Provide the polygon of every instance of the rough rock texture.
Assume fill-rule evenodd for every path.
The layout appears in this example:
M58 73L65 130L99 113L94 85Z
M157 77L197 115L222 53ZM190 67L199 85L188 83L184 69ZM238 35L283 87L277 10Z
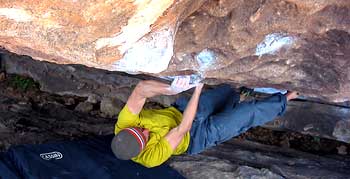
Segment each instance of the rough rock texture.
M122 108L123 108L124 104L119 100L115 98L104 98L101 100L100 109L100 110L105 116L113 118L116 118Z
M29 55L36 59L50 61L62 64L72 63L112 70L130 70L140 68L141 71L156 72L166 68L170 59L173 54L173 43L176 30L180 22L192 12L200 7L204 0L154 0L150 1L146 0L111 0L107 1L83 0L64 1L58 0L51 1L31 0L0 0L0 45L15 53ZM150 65L156 65L160 68L150 69ZM147 53L147 55L139 56L142 52ZM116 64L114 63L122 58L120 63ZM143 64L138 64L137 60Z
M246 178L248 179L252 178L269 179L283 179L283 177L272 172L264 168L260 169L247 166L241 166L234 164L227 160L214 157L211 157L203 155L196 155L192 156L185 156L177 157L169 162L171 166L179 171L188 178L197 179L211 178L220 179Z
M201 73L208 78L214 78L250 86L263 86L297 90L308 96L315 96L327 98L328 100L341 101L349 100L350 94L350 1L346 0L232 0L214 0L206 2L202 7L183 22L177 33L175 45L175 58L165 74L177 73L182 70L189 70Z
M124 102L126 102L132 90L139 81L146 78L150 78L149 76L141 75L134 76L119 72L112 72L98 69L90 68L80 65L60 65L52 63L36 61L27 56L21 56L11 53L0 53L0 60L3 67L7 73L14 74L18 74L31 77L36 81L40 83L40 90L61 95L74 95L88 98L86 102L95 103L102 100L104 98L116 98ZM178 96L166 96L164 97L156 97L149 100L168 106L172 104Z
M289 101L287 111L283 117L278 118L272 122L265 125L265 127L272 128L276 128L289 130L296 131L314 136L319 136L324 138L328 138L350 143L350 107L344 106L337 106L329 104L323 104L318 102L304 101Z
M76 107L75 110L83 113L88 113L93 110L93 105L91 103L87 102L83 102L79 103Z
M350 120L339 120L336 124L334 129L332 133L332 135L336 137L339 140L345 142L350 143Z
M235 140L231 140L198 155L183 155L174 157L168 163L175 169L182 173L186 178L201 179L211 179L215 178L223 179L240 178L244 179L259 178L273 179L288 178L348 178L350 166L350 160L349 155L345 156L338 156L340 155L322 157L293 150L270 146L249 142ZM116 119L108 119L77 112L58 102L60 98L47 94L33 93L37 95L30 94L34 98L40 98L26 101L21 94L17 95L8 95L14 91L9 89L5 85L0 87L0 151L3 151L11 145L22 144L31 144L42 143L57 140L65 140L78 138L84 136L88 136L112 134ZM27 90L23 96L29 95Z
M224 178L296 178L300 179L319 178L330 178L335 179L348 178L350 166L349 163L350 161L348 157L340 158L333 156L324 157L296 151L294 150L280 148L251 142L247 142L234 140L229 141L207 150L200 155L192 156L180 156L169 162L171 166L183 173L191 178L216 178L216 176ZM208 171L217 171L217 173L210 172ZM208 156L215 157L213 158L208 158ZM243 165L246 165L250 167L241 166Z
M158 73L166 69L163 73L154 75L170 75L186 73L198 73L204 77L216 79L215 83L224 81L253 87L264 86L298 90L309 96L319 97L333 101L343 101L350 100L350 27L350 1L346 0L187 0L169 0L135 1L123 0L101 1L84 0L74 1L47 1L0 0L0 46L16 53L28 55L34 58L64 64L68 63L81 64L98 68L131 72ZM186 19L194 10L198 10ZM168 63L172 59L170 65L167 70Z
M88 135L100 135L113 133L113 129L116 119L109 119L98 117L99 112L97 108L88 115L74 111L75 106L83 101L98 104L97 95L104 96L99 89L105 88L114 92L107 95L127 96L132 87L125 85L135 83L141 79L141 75L131 77L122 73L101 71L107 79L126 79L121 85L125 87L125 94L116 86L111 86L108 80L102 83L99 75L95 75L99 70L73 65L75 69L81 73L77 74L70 72L71 66L66 66L35 61L27 57L19 58L14 54L12 59L0 58L7 68L13 72L30 75L36 78L48 90L64 94L82 93L83 98L68 96L57 97L56 95L35 93L31 90L14 92L14 88L4 82L0 84L0 150L3 150L11 145L27 143L41 143L56 140L71 139ZM169 163L173 168L179 171L187 178L203 179L210 178L268 178L348 178L350 166L349 151L349 144L343 144L337 145L340 152L345 153L341 156L335 155L319 156L296 151L281 147L274 147L253 143L249 143L239 140L232 140L209 150L201 155L189 156L184 155L173 158ZM314 103L307 101L297 101L290 104L286 116L294 116L288 112L299 112L305 115L304 111L309 108L309 113L320 112L324 115L316 115L317 120L313 120L312 116L297 116L293 122L298 122L302 125L309 124L303 120L314 122L314 129L307 125L308 132L314 135L325 130L328 134L336 120L344 121L333 109L342 110L346 108L333 108L329 105ZM70 84L73 79L76 84L84 82L89 86L93 84L96 86L96 91L92 88L76 88L80 85L65 86L57 84ZM267 138L274 138L269 135L263 133L259 130L257 135ZM299 145L312 144L312 142L299 141ZM15 78L10 78L11 75L7 75L7 82L12 82ZM331 146L323 146L327 150L331 150ZM320 126L329 128L316 129ZM45 67L47 71L38 70ZM74 78L70 78L71 74L75 74ZM267 140L268 144L274 140ZM285 125L288 121L281 122ZM255 135L244 134L252 137ZM321 142L325 145L332 144ZM279 138L273 139L279 141Z
M125 103L134 86L142 79L149 79L150 76L141 75L133 76L118 72L110 72L97 69L89 68L79 65L61 65L45 62L41 62L30 59L30 57L20 56L8 53L0 55L0 59L7 73L18 74L31 77L36 81L40 83L41 90L62 95L74 95L88 98L86 102L93 103L101 102L101 112L107 116L116 116L122 106L121 102ZM282 118L278 118L264 126L272 129L297 131L306 134L328 138L350 143L350 104L341 104L343 105L328 103L328 104L323 101L308 99L309 100L293 101L289 102L286 114ZM167 106L171 105L178 96L160 96L149 100ZM116 99L117 97L118 101L112 102L111 99ZM66 103L75 103L73 102L67 101Z
M32 143L30 144L41 143L51 141L55 141L69 138L69 136L73 138L89 135L104 135L113 133L115 123L117 119L108 119L99 117L95 117L82 113L78 113L65 107L65 106L54 101L44 101L43 99L41 104L34 105L31 103L12 98L5 96L1 92L0 97L0 150L2 151L12 145L21 144L25 144Z

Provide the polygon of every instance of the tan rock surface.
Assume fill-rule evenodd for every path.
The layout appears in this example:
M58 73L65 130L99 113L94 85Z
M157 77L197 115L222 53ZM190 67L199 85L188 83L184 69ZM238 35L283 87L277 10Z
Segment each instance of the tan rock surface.
M172 55L174 36L178 25L186 16L196 10L203 1L176 0L66 0L40 1L42 0L0 0L0 45L10 51L18 54L29 55L35 59L49 61L64 64L72 63L75 64L82 64L93 67L111 70L118 70L131 71L139 64L134 64L138 61L145 61L150 64L156 64L160 67L149 71L149 67L143 63L140 71L151 72L159 72L167 67L169 61ZM121 64L115 64L115 62L123 58L124 53L126 60L121 60ZM150 61L153 56L157 56L156 63ZM149 54L141 56L139 52L146 52ZM132 69L126 68L133 65Z
M0 0L0 46L15 53L31 56L35 59L50 61L62 64L71 63L115 71L154 73L158 76L175 75L186 73L198 73L208 79L215 79L213 83L226 82L253 87L273 87L301 91L305 96L321 98L332 101L346 101L350 99L350 1L346 0L201 0L155 0L149 1L111 0L100 1L86 0L58 1Z

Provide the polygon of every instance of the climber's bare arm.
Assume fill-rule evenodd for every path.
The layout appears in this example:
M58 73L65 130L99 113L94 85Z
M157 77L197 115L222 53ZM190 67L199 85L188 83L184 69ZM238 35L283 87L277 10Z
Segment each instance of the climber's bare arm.
M192 126L192 124L196 114L199 100L200 96L203 86L203 84L198 84L183 114L183 118L180 124L180 125L175 128L172 129L165 137L165 138L169 143L173 150L175 150L187 132L189 132Z
M160 82L152 80L146 80L138 83L129 97L126 105L127 105L130 110L133 114L138 114L142 109L145 103L147 98L153 97L155 96L164 94L165 95L170 95L171 93L170 89L170 85Z
M147 98L149 98L160 95L174 95L191 88L195 86L188 83L190 82L190 78L188 77L184 77L186 78L177 78L173 81L171 85L164 83L152 80L147 80L139 82L128 99L127 104L128 107L133 114L139 114L142 109L145 103Z

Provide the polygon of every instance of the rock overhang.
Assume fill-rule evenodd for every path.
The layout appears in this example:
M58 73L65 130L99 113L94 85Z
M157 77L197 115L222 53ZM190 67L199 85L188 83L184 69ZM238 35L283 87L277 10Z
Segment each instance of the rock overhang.
M110 70L125 71L131 73L147 73L156 76L178 75L189 72L199 74L208 79L216 79L216 82L226 82L254 87L274 87L300 91L311 97L318 97L333 101L349 101L350 91L350 66L349 62L350 40L349 30L350 22L350 2L343 0L319 1L280 0L260 1L222 0L200 1L169 1L103 1L95 3L88 0L79 1L39 2L27 1L4 1L0 7L1 29L0 46L19 54L29 55L35 59L44 60L64 64L82 64L87 66Z

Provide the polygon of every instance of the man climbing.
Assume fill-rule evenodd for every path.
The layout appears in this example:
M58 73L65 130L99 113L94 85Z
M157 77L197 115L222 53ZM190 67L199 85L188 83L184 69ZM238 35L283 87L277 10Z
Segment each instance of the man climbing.
M191 85L189 76L184 78L176 78L171 85L151 80L146 81L142 81L135 87L126 104L119 114L118 120L115 126L115 136L112 141L111 146L113 152L117 158L125 160L130 159L146 167L154 167L160 165L169 159L173 155L179 155L184 153L191 154L196 154L208 148L219 144L232 138L244 132L252 127L261 125L274 119L275 117L280 116L285 112L286 106L286 102L297 97L297 92L289 92L285 95L278 93L261 100L255 100L247 102L239 102L240 96L228 85L222 85L214 89L207 90L201 94L203 84ZM153 97L159 95L173 95L189 89L195 86L191 99L183 97L179 98L172 107L158 110L144 110L143 107L147 98Z

